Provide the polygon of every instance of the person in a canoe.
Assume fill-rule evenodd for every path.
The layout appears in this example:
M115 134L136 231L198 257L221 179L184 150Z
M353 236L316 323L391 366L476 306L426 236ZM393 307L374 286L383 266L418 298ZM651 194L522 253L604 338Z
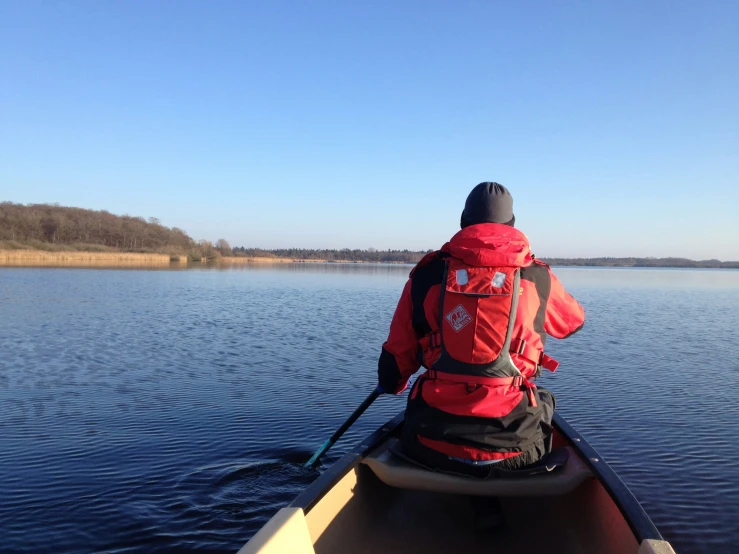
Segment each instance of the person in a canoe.
M498 469L513 470L534 464L551 451L551 424L555 403L552 393L533 384L543 369L554 371L559 364L543 352L547 334L563 340L584 327L584 309L565 289L547 265L533 256L526 235L515 228L512 196L504 186L489 181L476 186L468 196L461 218L461 229L441 249L424 257L413 269L398 304L378 364L379 390L386 393L400 393L406 388L409 378L422 366L428 369L417 379L410 393L406 410L402 449L407 456L431 468L484 477L496 474Z

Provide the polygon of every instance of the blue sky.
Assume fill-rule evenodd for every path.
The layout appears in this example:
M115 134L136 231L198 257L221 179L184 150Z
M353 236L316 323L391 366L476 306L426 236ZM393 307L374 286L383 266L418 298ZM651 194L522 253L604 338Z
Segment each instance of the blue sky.
M161 219L164 224L183 228L196 239L225 237L234 245L272 247L437 248L456 231L466 194L479 181L496 180L512 190L517 221L539 256L648 255L739 260L739 2L627 1L623 2L399 1L388 2L66 1L0 0L0 199L24 203L51 202Z

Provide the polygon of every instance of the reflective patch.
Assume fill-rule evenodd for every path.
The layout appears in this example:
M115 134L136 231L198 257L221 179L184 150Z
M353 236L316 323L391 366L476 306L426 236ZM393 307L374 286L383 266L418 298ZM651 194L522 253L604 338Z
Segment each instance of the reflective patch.
M492 280L492 286L495 288L500 288L505 284L506 278L506 274L502 272L496 272Z
M456 270L456 278L457 284L461 285L465 285L468 284L468 274L466 269L462 269L460 270Z
M455 331L458 332L467 325L472 322L472 318L462 305L460 304L445 316L446 319Z

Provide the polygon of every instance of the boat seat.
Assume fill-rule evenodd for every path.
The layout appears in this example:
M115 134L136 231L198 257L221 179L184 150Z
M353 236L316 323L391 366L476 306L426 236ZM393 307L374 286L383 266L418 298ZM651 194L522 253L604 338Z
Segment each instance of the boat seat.
M393 454L391 450L397 447L398 439L390 439L366 456L361 463L369 467L380 480L391 487L443 493L483 496L514 497L555 496L564 495L572 491L593 475L587 465L571 447L566 447L569 451L569 459L563 467L549 473L522 477L509 478L499 477L487 479L454 475L425 469L411 463Z

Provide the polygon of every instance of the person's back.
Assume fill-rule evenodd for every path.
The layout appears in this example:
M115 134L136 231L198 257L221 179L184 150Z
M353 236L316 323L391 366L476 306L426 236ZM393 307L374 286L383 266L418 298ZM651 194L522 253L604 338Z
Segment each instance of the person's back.
M505 188L495 183L481 183L470 193L461 219L462 230L438 251L428 255L415 267L399 301L378 365L379 386L386 392L401 392L421 365L429 370L420 376L410 393L405 418L403 448L408 456L434 468L485 476L493 469L515 469L535 462L551 450L551 423L555 400L550 392L536 387L532 381L543 368L553 371L558 364L542 352L547 334L564 339L583 327L584 310L564 289L547 265L533 258L525 235L513 227L512 198Z

